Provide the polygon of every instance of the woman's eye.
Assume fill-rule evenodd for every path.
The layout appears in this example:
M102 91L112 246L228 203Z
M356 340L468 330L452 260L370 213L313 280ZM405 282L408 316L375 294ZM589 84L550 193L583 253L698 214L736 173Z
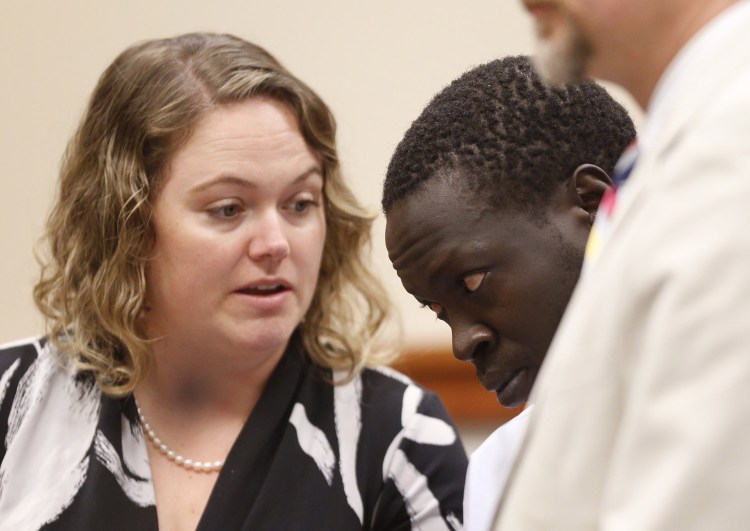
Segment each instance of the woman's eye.
M315 197L310 194L305 193L298 195L287 203L286 209L296 214L306 214L312 207L316 207L319 203Z
M481 272L470 274L463 278L463 283L468 292L475 292L481 285L487 274L486 272Z
M313 205L313 201L309 200L299 200L292 203L292 210L296 213L304 213Z
M235 217L241 212L241 206L236 203L229 203L212 208L209 210L211 214L220 218L227 218L227 219Z

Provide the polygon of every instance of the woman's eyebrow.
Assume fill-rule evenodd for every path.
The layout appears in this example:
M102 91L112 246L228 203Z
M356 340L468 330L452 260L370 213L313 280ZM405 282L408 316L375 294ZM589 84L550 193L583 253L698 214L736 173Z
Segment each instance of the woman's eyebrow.
M247 188L256 188L257 184L251 180L231 175L222 175L202 183L196 185L190 189L190 193L198 193L217 185L228 184L241 186ZM322 177L322 172L320 168L316 166L313 166L295 178L291 183L294 184L307 179L312 176L315 175Z

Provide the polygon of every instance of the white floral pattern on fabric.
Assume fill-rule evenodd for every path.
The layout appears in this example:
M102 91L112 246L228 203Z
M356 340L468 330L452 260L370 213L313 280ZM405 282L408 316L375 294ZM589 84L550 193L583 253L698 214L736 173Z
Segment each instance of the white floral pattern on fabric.
M290 419L290 423L296 428L298 440L301 449L312 458L323 475L329 486L332 484L336 460L333 450L324 432L315 426L309 420L304 405L300 403L295 403Z
M361 494L357 483L356 468L357 448L362 427L360 406L361 402L362 386L361 377L358 376L351 381L343 385L337 385L334 389L334 417L336 428L336 433L339 445L339 466L347 502L362 523L364 510ZM342 377L342 372L334 373L335 380Z
M68 373L60 369L56 361L46 347L41 349L41 354L24 375L19 384L9 417L6 444L7 451L0 467L0 512L3 529L35 529L57 518L72 502L85 480L89 459L87 455L95 432L99 409L99 393L94 389L86 390L78 386ZM30 463L34 464L34 474L28 474Z

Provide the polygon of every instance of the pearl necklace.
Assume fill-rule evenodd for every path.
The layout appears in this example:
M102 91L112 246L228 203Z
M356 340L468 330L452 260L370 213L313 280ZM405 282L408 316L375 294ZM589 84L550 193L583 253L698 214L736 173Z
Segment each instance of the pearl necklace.
M150 426L136 400L135 403L137 411L143 430L147 437L154 446L157 449L171 461L177 465L189 470L199 472L210 473L219 472L224 464L223 460L208 462L195 461L184 457L171 450L163 443Z

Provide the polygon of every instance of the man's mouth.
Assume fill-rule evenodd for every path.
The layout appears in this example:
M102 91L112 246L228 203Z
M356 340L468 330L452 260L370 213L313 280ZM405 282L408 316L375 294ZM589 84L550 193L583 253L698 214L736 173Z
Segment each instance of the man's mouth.
M515 407L526 401L528 392L526 380L528 373L528 368L519 368L511 373L506 380L495 389L495 393L500 404L506 407Z

